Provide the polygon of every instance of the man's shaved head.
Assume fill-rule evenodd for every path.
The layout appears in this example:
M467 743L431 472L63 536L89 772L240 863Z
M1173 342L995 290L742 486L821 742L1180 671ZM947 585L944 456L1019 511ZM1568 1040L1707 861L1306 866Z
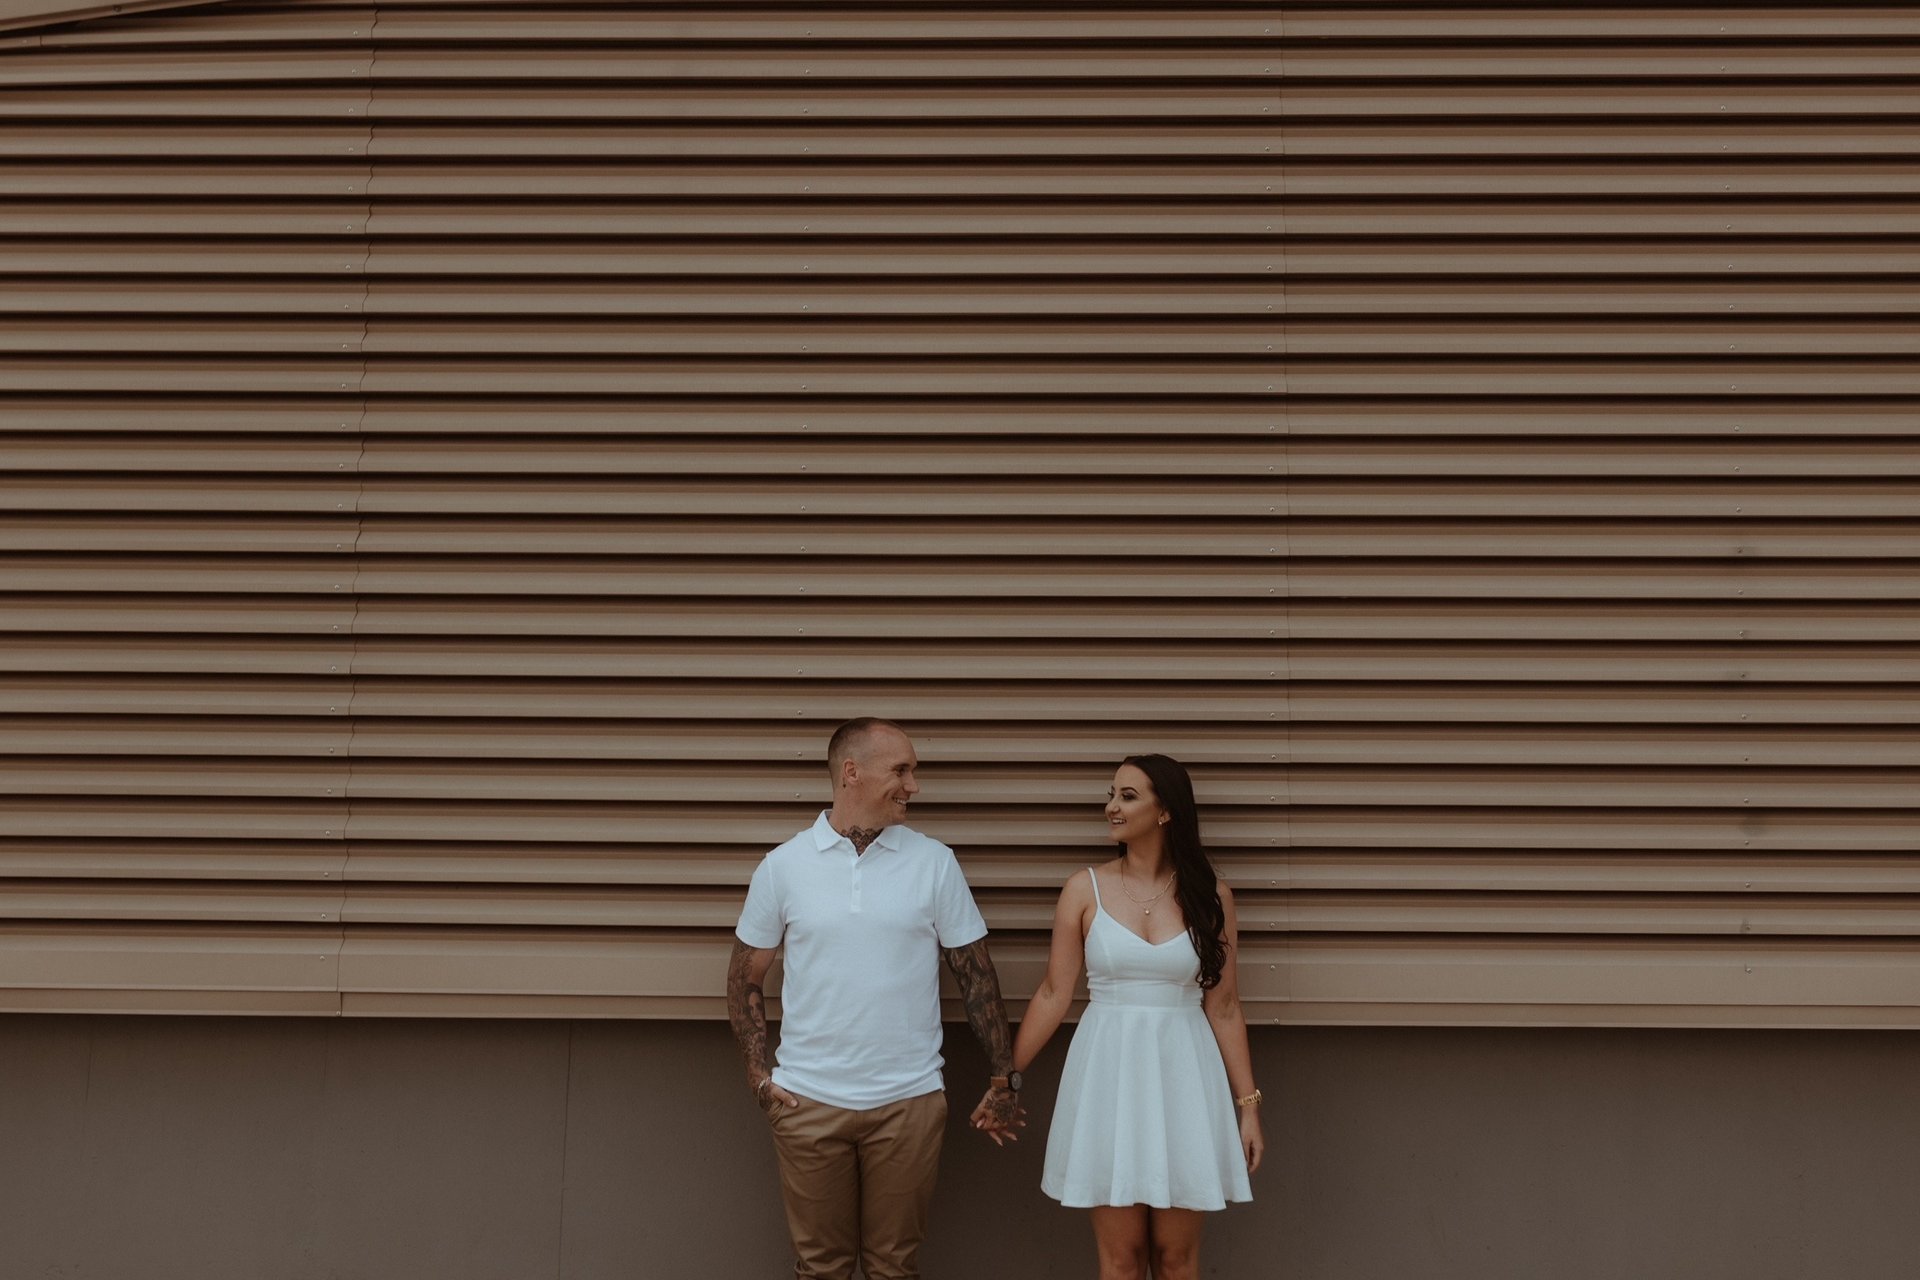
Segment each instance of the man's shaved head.
M905 735L905 731L895 722L880 717L862 717L845 722L837 728L831 737L828 748L828 763L830 774L837 782L841 774L843 763L849 759L859 760L866 754L877 731L890 730Z

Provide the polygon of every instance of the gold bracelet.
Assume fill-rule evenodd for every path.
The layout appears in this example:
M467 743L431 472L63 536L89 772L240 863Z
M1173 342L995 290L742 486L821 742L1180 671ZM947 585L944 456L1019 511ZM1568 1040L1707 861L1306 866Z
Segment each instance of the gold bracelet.
M1235 1098L1234 1103L1237 1108L1252 1106L1257 1106L1263 1101L1263 1092L1257 1087L1253 1092L1243 1097Z

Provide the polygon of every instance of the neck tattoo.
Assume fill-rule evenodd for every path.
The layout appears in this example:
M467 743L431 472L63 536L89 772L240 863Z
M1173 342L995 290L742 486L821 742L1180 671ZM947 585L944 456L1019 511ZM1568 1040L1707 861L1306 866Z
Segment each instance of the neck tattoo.
M841 833L853 844L857 854L862 853L881 834L883 827L865 828L854 826Z

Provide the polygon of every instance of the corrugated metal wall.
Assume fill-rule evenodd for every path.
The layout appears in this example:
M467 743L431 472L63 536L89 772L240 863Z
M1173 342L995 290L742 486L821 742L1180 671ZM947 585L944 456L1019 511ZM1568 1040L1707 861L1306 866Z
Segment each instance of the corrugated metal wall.
M1101 849L1095 809L1118 754L1161 748L1195 765L1221 865L1240 890L1252 1016L1289 1021L1920 1024L1916 429L1920 7L980 6L333 4L199 5L66 25L19 25L0 45L0 407L4 431L0 1004L9 1009L706 1016L717 1012L727 934L752 863L818 806L824 732L848 714L887 713L914 727L927 767L919 824L960 848L1016 995L1036 977L1053 887Z

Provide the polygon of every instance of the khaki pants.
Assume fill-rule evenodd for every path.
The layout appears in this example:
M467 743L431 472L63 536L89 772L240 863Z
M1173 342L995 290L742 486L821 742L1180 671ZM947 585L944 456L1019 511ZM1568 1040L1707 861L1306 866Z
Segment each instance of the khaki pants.
M868 1280L915 1280L944 1131L947 1104L944 1092L938 1091L866 1111L845 1110L803 1097L800 1107L784 1110L771 1121L790 1233L797 1258L795 1275L806 1280L852 1280L857 1257Z

